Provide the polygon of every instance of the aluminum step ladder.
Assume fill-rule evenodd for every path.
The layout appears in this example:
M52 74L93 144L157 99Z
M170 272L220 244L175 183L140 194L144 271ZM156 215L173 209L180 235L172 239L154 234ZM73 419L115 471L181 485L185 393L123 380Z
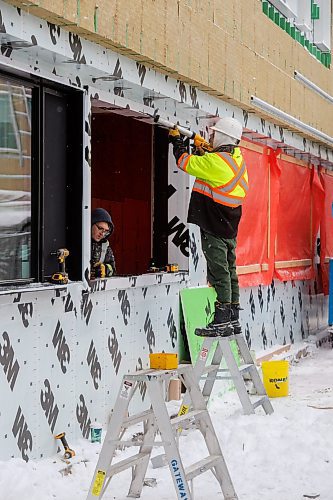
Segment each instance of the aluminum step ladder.
M181 365L175 370L156 370L148 369L124 376L122 382L89 490L87 500L94 500L102 498L113 476L127 469L132 467L132 479L127 497L138 498L141 494L147 469L153 446L163 446L166 458L176 490L176 498L180 500L193 500L193 478L211 469L219 484L225 500L237 500L238 496L235 491L203 396L194 375L192 365ZM200 431L205 441L209 455L185 469L181 459L175 429L188 420L195 421L196 429ZM183 383L188 391L192 409L187 414L170 419L165 401L165 386L173 377L178 377ZM128 406L137 388L142 382L146 384L151 403L151 408L141 413L128 417ZM143 433L141 441L125 440L123 432L131 426L143 422ZM115 451L120 446L126 447L139 446L138 453L114 463ZM161 440L155 440L157 432L161 435ZM192 491L190 491L189 483L192 483Z
M227 337L205 337L201 349L193 369L195 378L198 382L203 379L202 394L207 404L216 380L232 380L234 384L245 414L247 415L255 413L255 409L260 406L263 408L266 414L270 414L274 411L248 347L245 339L242 334L238 334ZM178 415L186 414L191 408L189 393L186 390ZM238 366L231 347L231 341L235 341L244 364ZM252 381L255 391L255 395L250 396L244 379ZM226 368L221 368L221 363L224 358ZM207 364L207 360L212 356L211 364Z

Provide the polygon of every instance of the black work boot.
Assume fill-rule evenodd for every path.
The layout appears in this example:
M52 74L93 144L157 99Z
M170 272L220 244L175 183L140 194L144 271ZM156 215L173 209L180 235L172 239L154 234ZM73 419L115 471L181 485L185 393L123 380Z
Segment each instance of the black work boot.
M195 335L203 337L216 337L221 336L225 337L233 335L234 331L230 321L230 304L223 304L216 301L215 304L215 311L213 320L207 326L203 328L197 328L195 331Z
M241 325L239 321L239 311L241 308L239 304L238 303L236 304L231 304L230 308L231 312L231 313L230 317L232 326L233 326L234 332L235 335L243 333L242 332L242 330Z

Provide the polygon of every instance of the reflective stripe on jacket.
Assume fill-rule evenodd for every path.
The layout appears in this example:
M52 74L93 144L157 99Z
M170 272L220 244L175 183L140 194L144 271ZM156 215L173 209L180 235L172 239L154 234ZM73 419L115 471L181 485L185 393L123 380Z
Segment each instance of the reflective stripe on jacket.
M197 178L192 190L210 198L217 203L232 207L236 207L242 204L248 189L248 176L246 166L241 153L240 148L236 147L232 155L225 152L206 153L205 155L201 156L192 155L185 153L179 158L178 167Z

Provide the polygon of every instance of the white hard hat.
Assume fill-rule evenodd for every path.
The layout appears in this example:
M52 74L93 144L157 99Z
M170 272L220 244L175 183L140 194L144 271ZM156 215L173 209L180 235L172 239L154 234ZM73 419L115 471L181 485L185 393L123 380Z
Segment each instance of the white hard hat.
M223 117L213 126L209 128L215 132L214 136L213 147L215 148L222 145L228 145L235 144L241 139L243 128L239 121L231 117Z

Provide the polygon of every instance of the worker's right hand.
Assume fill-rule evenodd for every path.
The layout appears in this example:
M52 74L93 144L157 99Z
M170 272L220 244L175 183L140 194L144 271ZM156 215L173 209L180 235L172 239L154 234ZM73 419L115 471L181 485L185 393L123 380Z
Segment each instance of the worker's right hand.
M106 274L105 270L105 266L102 262L98 262L94 264L92 274L93 274L95 278L105 278Z
M169 142L173 143L178 141L181 140L181 137L178 129L176 127L174 128L169 130Z

